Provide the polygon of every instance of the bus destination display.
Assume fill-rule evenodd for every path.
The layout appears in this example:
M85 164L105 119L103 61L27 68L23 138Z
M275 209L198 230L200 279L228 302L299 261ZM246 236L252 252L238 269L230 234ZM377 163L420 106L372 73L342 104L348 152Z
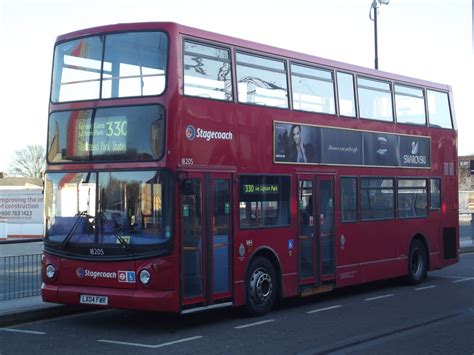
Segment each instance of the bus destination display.
M279 193L279 185L275 184L244 184L243 187L243 192L244 194L257 193Z
M82 120L78 123L77 134L78 141L77 144L77 155L86 155L90 153L94 155L101 155L122 154L127 151L127 117L100 117L97 122L92 123L88 120Z
M156 105L147 105L143 106L130 106L55 112L51 114L49 122L48 149L48 161L57 163L62 162L85 161L105 161L148 160L157 159L162 156L164 147L164 116L162 108Z

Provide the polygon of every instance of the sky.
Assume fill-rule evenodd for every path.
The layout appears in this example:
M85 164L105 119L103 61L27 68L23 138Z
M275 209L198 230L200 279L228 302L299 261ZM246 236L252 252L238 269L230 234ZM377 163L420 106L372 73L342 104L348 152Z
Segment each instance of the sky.
M373 22L368 18L372 0L127 0L0 0L0 81L2 85L0 127L0 171L7 171L14 153L30 144L46 145L47 120L52 61L55 38L59 35L85 28L108 24L156 21L170 21L274 46L371 68L374 64L374 41ZM391 0L390 4L381 6L378 19L379 51L379 70L451 85L453 89L455 111L459 135L458 146L459 155L474 154L474 116L472 111L474 71L474 49L473 0Z

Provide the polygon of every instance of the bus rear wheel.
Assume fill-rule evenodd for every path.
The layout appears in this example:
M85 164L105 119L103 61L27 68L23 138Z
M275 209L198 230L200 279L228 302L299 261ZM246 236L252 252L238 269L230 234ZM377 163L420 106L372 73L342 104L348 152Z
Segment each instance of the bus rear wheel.
M259 316L268 313L273 307L275 303L277 292L277 283L275 270L271 262L267 259L263 257L256 257L251 262L248 269L246 284L246 304L247 312L252 316Z
M426 277L427 271L427 252L425 247L423 243L419 240L413 240L410 245L408 257L408 273L407 280L410 285L416 285L423 281Z

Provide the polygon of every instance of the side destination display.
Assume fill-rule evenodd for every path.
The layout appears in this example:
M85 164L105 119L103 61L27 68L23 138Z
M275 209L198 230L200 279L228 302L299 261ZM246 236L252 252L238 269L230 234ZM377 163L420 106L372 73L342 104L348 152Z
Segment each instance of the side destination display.
M382 132L369 132L354 130L280 122L274 122L274 162L281 163L313 164L397 167L431 168L431 138L422 136L400 135Z

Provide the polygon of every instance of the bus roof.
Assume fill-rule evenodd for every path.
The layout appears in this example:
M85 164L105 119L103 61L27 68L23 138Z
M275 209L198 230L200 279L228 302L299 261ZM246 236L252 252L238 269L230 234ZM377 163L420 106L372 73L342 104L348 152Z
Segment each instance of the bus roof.
M56 42L61 42L75 38L84 37L100 33L109 32L121 32L143 30L154 30L161 29L168 32L178 32L183 35L233 46L246 50L254 51L273 56L278 56L293 60L340 70L373 77L386 79L408 84L422 86L433 89L451 92L451 86L383 71L378 70L320 57L284 49L225 35L191 27L172 22L143 22L141 23L128 23L108 25L84 29L58 36Z

